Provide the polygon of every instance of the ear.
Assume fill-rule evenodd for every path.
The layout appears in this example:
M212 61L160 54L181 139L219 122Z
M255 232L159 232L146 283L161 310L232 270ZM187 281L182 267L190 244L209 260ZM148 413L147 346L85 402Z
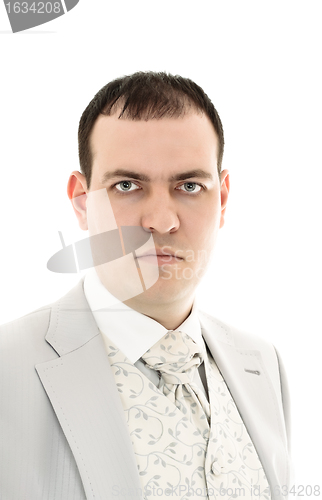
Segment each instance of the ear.
M67 192L68 196L72 203L74 211L78 220L80 228L83 230L88 230L87 217L86 201L87 197L87 184L86 179L84 175L77 171L73 171L69 178L67 186Z
M224 224L224 219L226 207L228 199L228 197L230 186L230 181L229 174L228 170L223 170L220 175L221 189L221 211L220 226L218 227L222 228Z

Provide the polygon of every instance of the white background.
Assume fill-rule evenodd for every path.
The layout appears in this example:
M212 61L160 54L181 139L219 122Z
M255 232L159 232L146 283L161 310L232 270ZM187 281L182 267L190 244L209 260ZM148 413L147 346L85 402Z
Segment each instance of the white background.
M209 1L190 2L178 0L154 1L138 1L80 0L80 4L63 17L23 33L11 34L4 5L0 4L1 91L0 95L1 269L1 296L0 323L5 323L59 298L78 282L81 276L52 274L45 266L49 257L61 248L58 232L62 230L66 245L85 236L79 229L66 193L67 180L72 170L78 169L77 128L81 113L97 91L111 79L140 70L166 71L191 78L204 88L216 106L224 125L226 144L223 167L229 169L231 177L231 191L225 226L220 232L214 263L199 289L199 299L205 310L221 319L273 342L282 356L288 375L292 400L293 434L293 455L296 485L321 484L321 431L320 427L321 371L320 349L321 343L321 139L321 88L321 3L317 1Z

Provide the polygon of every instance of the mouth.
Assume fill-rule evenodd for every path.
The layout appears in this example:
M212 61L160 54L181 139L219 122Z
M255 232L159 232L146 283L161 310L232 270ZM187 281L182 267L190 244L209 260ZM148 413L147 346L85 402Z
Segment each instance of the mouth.
M160 249L155 248L136 256L137 259L147 262L155 263L156 257L159 265L170 264L174 264L183 261L183 257L179 257L176 252L168 251L166 252Z

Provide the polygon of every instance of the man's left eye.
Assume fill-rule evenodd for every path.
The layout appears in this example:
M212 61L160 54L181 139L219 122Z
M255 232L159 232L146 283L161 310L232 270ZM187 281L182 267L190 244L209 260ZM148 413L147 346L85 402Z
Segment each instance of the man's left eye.
M200 192L200 191L202 188L199 184L192 182L187 182L185 183L179 187L179 189L184 188L184 191L187 192L191 192L195 193Z

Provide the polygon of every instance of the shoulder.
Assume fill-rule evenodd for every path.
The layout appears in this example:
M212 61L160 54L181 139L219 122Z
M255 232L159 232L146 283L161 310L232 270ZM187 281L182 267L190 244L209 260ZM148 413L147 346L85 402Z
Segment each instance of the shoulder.
M265 350L272 351L272 349L275 351L273 344L261 337L260 333L258 334L251 333L230 324L222 321L203 311L199 311L199 317L202 327L213 334L219 341L224 342L238 349Z
M49 324L50 317L50 313L52 308L52 304L49 304L27 314L10 322L0 325L0 343L3 345L10 341L10 340L17 339L18 336L21 341L24 335L34 332L34 333L47 331Z
M0 385L1 401L6 401L7 419L10 414L14 417L17 401L24 402L25 394L29 395L30 400L35 401L38 397L42 398L41 384L35 368L36 364L55 359L58 355L47 342L45 337L49 327L50 319L51 306L49 305L36 310L22 317L8 323L0 326L0 360L1 374Z
M58 317L60 312L69 307L73 311L77 309L78 302L81 301L81 307L84 307L81 298L84 302L84 294L82 286L83 280L80 280L73 288L53 302L43 306L19 318L5 324L0 325L0 346L3 347L7 345L15 344L17 346L17 342L19 339L19 345L23 344L25 340L29 342L35 339L44 338L48 330L50 323L54 321L58 321Z
M51 311L51 305L47 305L19 318L0 326L0 364L3 369L3 374L5 378L14 376L18 372L22 377L34 371L34 367L36 363L51 359L57 355L46 341L45 337L49 327Z
M209 336L213 339L229 346L233 351L238 351L242 354L252 353L260 357L265 368L276 384L280 385L280 366L281 362L274 345L270 342L262 337L261 338L260 332L255 334L243 330L226 322L220 320L203 311L199 311L199 317L202 329Z

